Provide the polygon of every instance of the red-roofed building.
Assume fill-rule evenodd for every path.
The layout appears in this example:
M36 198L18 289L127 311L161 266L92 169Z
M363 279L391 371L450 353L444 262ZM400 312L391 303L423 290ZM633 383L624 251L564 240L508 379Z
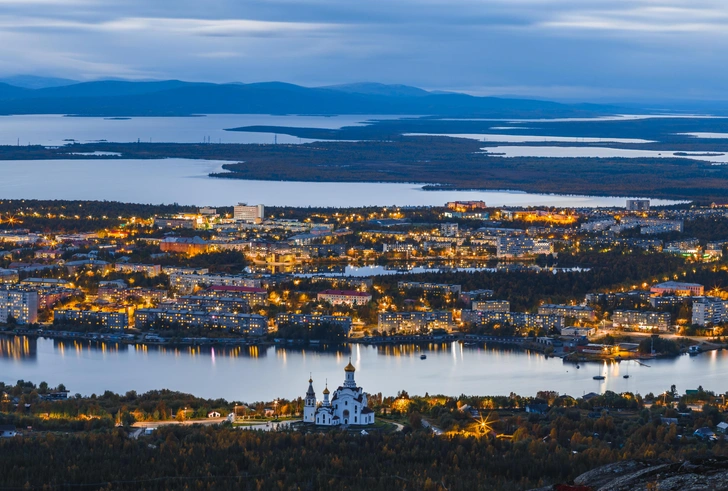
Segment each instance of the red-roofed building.
M345 304L354 305L365 305L371 301L372 297L369 293L352 290L334 290L330 289L318 293L317 297L319 301L327 302L333 305Z

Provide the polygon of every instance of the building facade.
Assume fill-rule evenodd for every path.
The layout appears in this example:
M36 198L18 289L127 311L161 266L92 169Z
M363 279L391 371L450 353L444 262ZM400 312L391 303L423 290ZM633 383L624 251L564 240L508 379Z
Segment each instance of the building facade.
M354 305L365 305L371 301L372 297L369 293L352 290L336 290L328 289L330 290L325 290L317 294L318 301L326 302L335 305L345 304Z
M233 220L254 223L260 223L264 218L264 205L261 204L248 206L248 204L240 203L234 206Z
M378 328L380 331L397 332L411 332L418 331L422 329L448 329L452 327L453 321L452 311L433 311L431 312L382 312L378 314Z
M0 288L0 323L6 323L11 316L19 324L32 324L37 322L38 310L38 294L34 291L25 291L21 289L11 288Z
M665 312L627 310L615 310L612 316L613 326L625 328L635 328L643 330L650 330L657 329L661 331L666 331L670 328L671 322L671 313Z
M703 326L710 324L719 324L728 322L728 301L713 297L702 297L694 300L692 308L692 324Z

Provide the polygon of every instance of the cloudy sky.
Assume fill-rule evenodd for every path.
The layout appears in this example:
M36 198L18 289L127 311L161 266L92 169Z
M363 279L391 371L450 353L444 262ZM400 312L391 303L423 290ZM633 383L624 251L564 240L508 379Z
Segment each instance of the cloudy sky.
M320 85L367 81L410 84L430 89L460 90L478 94L508 94L584 100L627 100L641 98L728 98L722 94L728 82L725 55L728 44L728 0L169 0L0 0L0 75L33 74L86 80L113 77L148 79L178 79L215 82L279 80L306 85Z

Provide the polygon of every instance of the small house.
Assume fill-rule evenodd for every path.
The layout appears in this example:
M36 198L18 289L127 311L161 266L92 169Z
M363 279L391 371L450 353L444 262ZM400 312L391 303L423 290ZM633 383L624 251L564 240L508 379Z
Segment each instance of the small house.
M548 404L540 403L542 404L528 404L525 409L527 413L533 414L537 414L542 415L548 413L549 408Z
M719 433L721 433L726 434L728 431L728 423L724 422L722 422L717 425L717 429Z
M208 419L209 418L217 418L221 417L221 413L220 413L216 411L212 411L207 414Z
M717 439L716 435L715 434L710 428L706 427L702 427L696 430L695 429L694 436L695 436L701 439L708 440L713 440Z

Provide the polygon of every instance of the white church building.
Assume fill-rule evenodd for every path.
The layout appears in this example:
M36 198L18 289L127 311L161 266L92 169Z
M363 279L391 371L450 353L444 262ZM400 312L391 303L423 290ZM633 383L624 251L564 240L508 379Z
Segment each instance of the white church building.
M324 426L355 425L355 426L370 425L374 423L374 412L367 405L367 397L362 388L357 386L354 378L355 368L350 362L345 368L345 379L344 384L334 391L330 400L329 397L330 393L327 386L323 392L324 399L321 405L317 406L316 395L313 386L313 380L309 378L309 385L305 400L303 422Z

